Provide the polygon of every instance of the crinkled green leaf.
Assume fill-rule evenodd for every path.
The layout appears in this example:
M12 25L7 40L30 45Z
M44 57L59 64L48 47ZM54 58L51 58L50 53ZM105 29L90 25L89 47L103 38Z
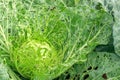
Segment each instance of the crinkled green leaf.
M113 33L114 43L115 51L119 56L120 54L120 43L119 45L120 39L120 22L119 24L120 20L120 13L119 15L120 11L120 7L119 3L120 5L120 0L99 0L95 2L100 2L103 6L103 8L107 11L111 13L113 13L114 19L115 21L113 27Z
M64 80L68 79L73 80L71 79L80 80L107 80L105 79L110 80L119 80L120 78L120 70L119 72L120 66L120 58L116 55L114 53L100 52L92 52L94 53L90 53L87 57L88 58L87 61L82 64L76 64L68 70L65 74L61 75L58 79L60 80Z
M119 70L120 68L120 64L119 62L120 60L118 56L112 53L103 52L100 52L96 53L90 53L92 54L88 55L88 59L86 63L84 65L84 69L85 67L84 71L86 71L85 74L82 70L83 73L81 74L83 77L84 79L87 74L89 75L88 79L97 80L102 80L106 79L111 80L118 80L120 79L120 75L118 74L120 74Z
M115 18L115 23L113 27L113 32L114 42L115 50L118 55L120 55L120 43L119 45L120 41L120 22L119 24L120 20L120 13L119 15L120 11L120 7L119 3L120 5L120 0L118 0L114 3L113 7L115 8L113 9Z

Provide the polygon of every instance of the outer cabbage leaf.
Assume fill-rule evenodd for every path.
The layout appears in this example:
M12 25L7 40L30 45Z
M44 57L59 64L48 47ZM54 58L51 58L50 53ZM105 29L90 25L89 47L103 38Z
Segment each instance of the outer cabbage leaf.
M119 9L120 11L120 7L119 3L120 5L120 0L99 0L94 2L100 2L103 6L103 8L107 11L111 13L113 13L114 19L115 21L113 27L113 33L114 43L115 51L119 56L120 54L120 43L119 45L120 39L120 33L119 35L120 29L120 22L119 24L120 20L120 14L118 13L120 13Z
M90 53L92 54L88 55L88 58L87 63L84 64L85 70L88 71L84 73L83 71L82 75L84 79L87 74L89 75L88 79L90 79L97 80L95 79L99 80L103 80L105 79L112 80L119 80L120 78L119 73L120 75L120 70L119 72L120 66L119 68L120 64L119 61L120 61L119 57L116 55L112 53L103 52L99 52L95 53Z
M119 3L120 5L120 0L116 0L118 1L115 1L113 5L114 9L113 8L115 19L115 23L113 27L113 32L114 42L115 50L118 55L120 55L120 43L119 45L120 41L120 22L119 24L120 20L120 13L119 15L120 11L120 7Z
M65 73L58 78L60 80L72 79L79 80L107 80L105 79L110 80L119 80L120 78L120 70L119 72L120 66L120 58L116 55L114 53L100 52L93 52L89 54L88 53L87 59L88 57L87 61L81 64L82 63L78 63L76 64L72 67Z
M4 58L4 62L2 58L0 58L0 79L3 80L22 80L18 77L19 76L15 74L8 65L6 61L5 60Z
M9 79L9 74L7 73L7 69L3 63L1 59L0 60L0 79L5 80L9 80L10 78Z

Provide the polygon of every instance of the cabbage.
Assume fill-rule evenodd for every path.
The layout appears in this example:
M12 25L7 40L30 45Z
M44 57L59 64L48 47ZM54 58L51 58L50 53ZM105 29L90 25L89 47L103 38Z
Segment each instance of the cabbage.
M67 70L76 63L79 62L81 63L86 61L87 59L86 55L93 51L96 46L102 44L107 44L109 41L109 37L111 34L112 27L110 26L113 22L112 20L112 16L109 14L103 9L98 10L89 1L76 1L74 5L69 6L66 1L45 1L43 0L42 2L38 3L33 1L29 3L29 1L19 1L15 3L11 1L9 2L8 0L8 3L14 5L9 8L9 6L7 6L11 11L15 12L15 15L11 14L12 12L8 14L14 23L14 24L11 23L10 27L4 28L5 25L3 23L0 27L0 33L5 34L6 29L8 29L12 30L6 34L8 34L6 38L9 43L7 47L9 47L6 49L7 48L3 45L0 46L5 47L7 54L8 52L9 56L8 62L12 63L8 65L15 69L13 70L18 73L25 78L33 80L50 80L54 79L59 76ZM0 40L4 41L6 42L3 35L0 35L1 39ZM15 6L17 9L14 11ZM5 29L3 32L2 29Z
M41 42L34 40L33 40L23 43L23 45L19 48L15 50L13 56L13 60L17 69L18 72L19 70L19 74L20 73L25 77L30 77L37 74L38 76L38 74L42 76L42 75L47 76L48 76L49 73L50 74L50 70L49 72L50 68L52 70L56 69L56 65L58 65L60 60L61 60L57 53L56 52L54 48L47 43L45 42ZM45 75L41 73L48 73L48 74Z

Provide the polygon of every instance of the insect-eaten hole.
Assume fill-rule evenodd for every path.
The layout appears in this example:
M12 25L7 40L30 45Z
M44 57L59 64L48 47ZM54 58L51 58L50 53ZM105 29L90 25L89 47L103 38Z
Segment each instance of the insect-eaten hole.
M88 71L83 71L83 73L86 73Z
M87 80L85 79L89 78L89 74L85 74L87 75L84 75L83 80Z
M91 70L92 68L90 65L87 70Z
M70 74L67 74L65 79L70 79Z
M74 80L80 80L80 74L76 74L73 79Z
M97 70L98 68L98 66L94 67L94 70Z
M102 76L102 78L106 80L107 78L107 74L105 72Z

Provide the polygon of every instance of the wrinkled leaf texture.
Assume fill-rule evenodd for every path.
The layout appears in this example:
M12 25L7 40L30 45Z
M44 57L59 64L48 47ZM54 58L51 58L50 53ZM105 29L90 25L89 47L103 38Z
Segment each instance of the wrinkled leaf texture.
M14 7L6 6L12 12L6 15L11 17L7 18L9 23L15 23L10 25L9 25L11 29L10 35L7 36L8 40L12 45L12 49L7 53L10 53L10 57L13 67L15 67L21 75L27 78L40 80L44 80L48 79L50 80L55 78L62 74L64 72L77 62L81 62L86 61L86 55L92 51L98 44L107 44L109 39L109 37L111 34L111 29L112 17L108 13L103 10L96 10L91 4L82 2L82 0L79 4L75 4L75 5L71 7L66 5L63 1L59 1L57 0L53 2L52 1L48 1L47 3L43 1L39 7L34 3L34 1L30 2L30 3L26 1L17 1L15 4L14 1L9 1L11 2L9 3L14 5ZM35 60L29 60L32 58L29 56L24 55L26 54L20 54L23 53L18 51L27 50L25 46L25 49L21 47L24 44L32 40L36 40L40 42L46 41L48 43L53 46L56 52L50 55L53 55L53 57L55 53L56 56L55 58L51 57L51 59L49 56L49 61L45 60L47 61L39 60L40 63L41 61L42 66L40 65L38 69L32 69L36 66L36 62L32 63ZM0 27L5 28L6 24L4 24L4 19ZM0 40L1 40L5 41L2 35L0 35ZM26 61L22 61L24 62L19 61L19 58L21 58ZM37 56L37 57L33 55L34 59L35 59L40 56ZM14 11L14 8L18 8L19 9L15 9L17 11ZM12 11L14 12L15 12L13 16ZM1 29L0 33L2 33ZM30 63L31 61L32 65Z

